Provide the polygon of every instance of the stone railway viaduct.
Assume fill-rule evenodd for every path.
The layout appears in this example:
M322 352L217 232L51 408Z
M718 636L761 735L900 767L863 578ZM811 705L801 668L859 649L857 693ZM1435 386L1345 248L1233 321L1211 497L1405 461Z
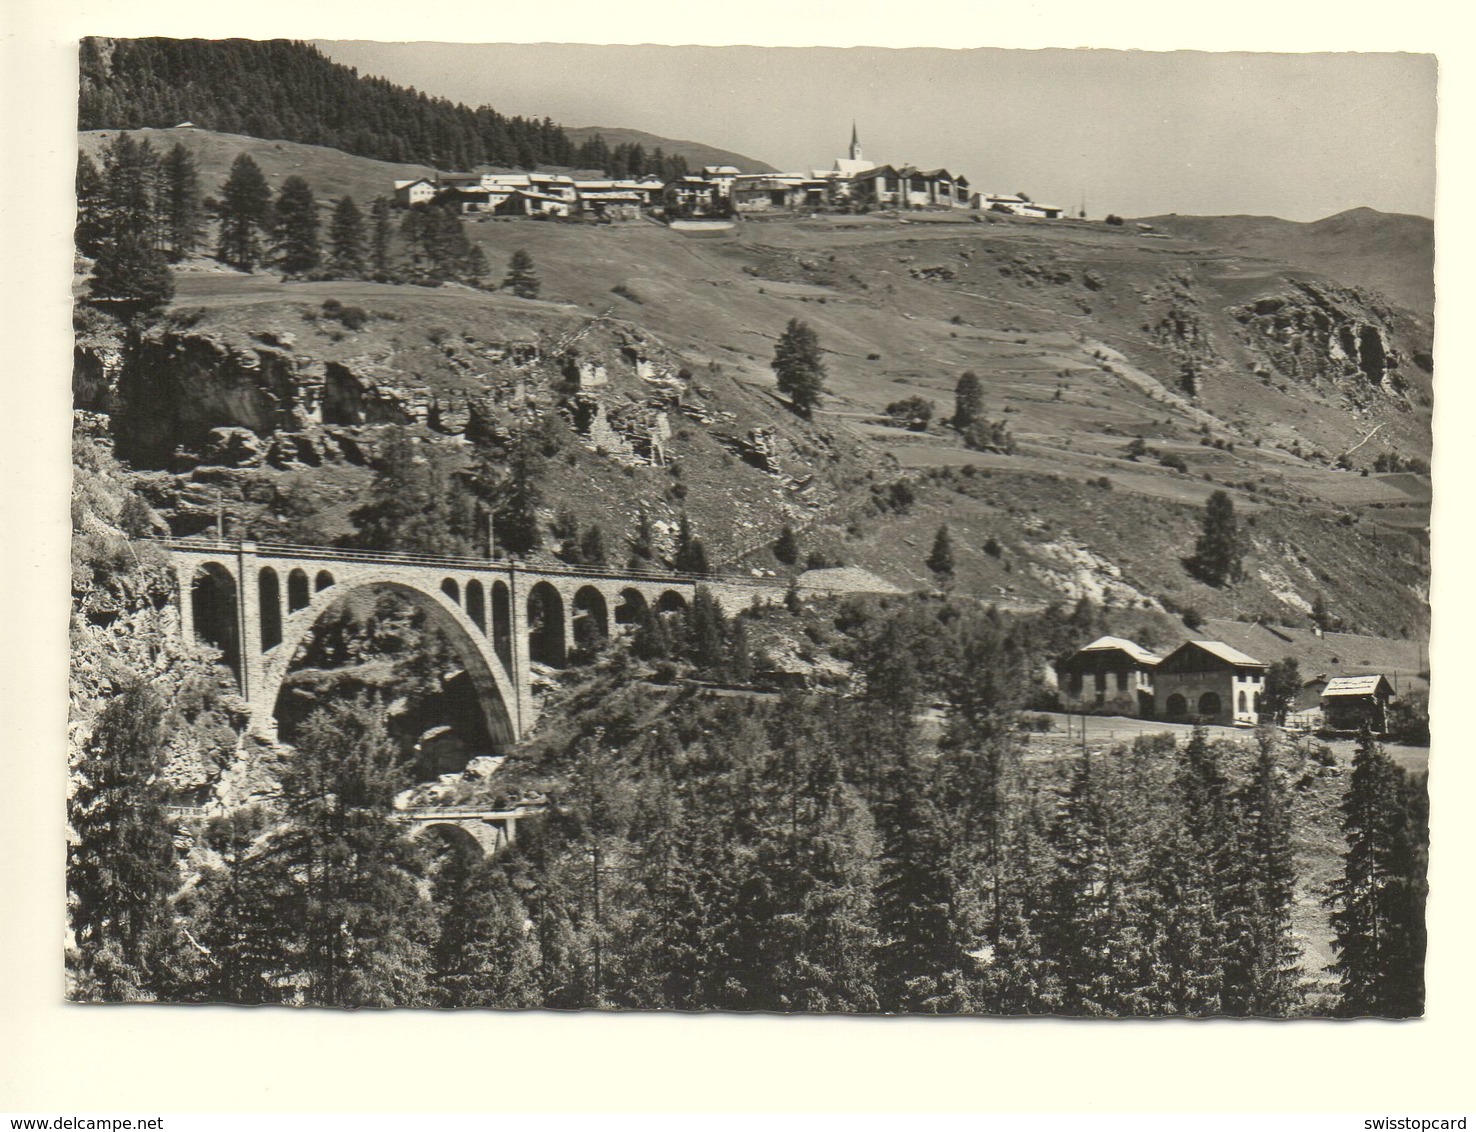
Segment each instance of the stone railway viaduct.
M503 750L523 737L536 722L537 706L531 690L533 664L561 667L578 645L598 641L639 620L646 611L662 614L686 608L698 583L707 585L728 609L748 605L756 593L771 596L782 592L771 583L743 577L713 577L349 550L295 545L184 538L164 540L178 581L180 631L186 640L197 639L220 649L236 674L241 694L251 707L251 730L274 739L276 700L295 656L327 609L356 590L385 587L404 594L440 629L453 646L477 694L489 736Z

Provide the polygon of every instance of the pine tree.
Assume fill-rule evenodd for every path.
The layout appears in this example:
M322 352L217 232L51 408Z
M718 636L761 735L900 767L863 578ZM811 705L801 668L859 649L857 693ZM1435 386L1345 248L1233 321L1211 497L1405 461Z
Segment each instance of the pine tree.
M303 1002L339 1006L419 1006L428 1003L432 915L420 891L418 854L403 828L389 821L394 797L407 782L395 748L386 732L384 710L361 700L333 702L314 712L297 732L294 757L284 762L281 777L286 826L274 835L266 855L276 878L288 892L279 914L285 954L291 958Z
M351 514L357 528L356 543L361 548L444 555L472 554L477 544L477 532L471 496L461 487L452 470L448 455L432 445L418 444L403 427L391 428L375 459L375 476L366 503Z
M89 301L113 312L124 319L154 314L168 304L174 293L173 277L163 253L136 235L127 234L108 240L98 252L89 284Z
M282 872L269 851L270 816L260 807L249 805L209 821L203 839L220 863L204 869L189 898L189 931L205 957L195 981L181 997L191 1001L224 1002L248 1005L283 1002L284 981L293 974L295 950L280 918L291 913L295 895L292 878Z
M579 542L579 550L581 559L585 564L600 566L606 565L606 555L603 531L599 525L592 525L583 532Z
M102 709L80 766L80 783L69 804L70 840L67 857L68 902L75 949L69 957L78 998L112 1001L152 999L157 996L175 938L169 899L179 884L171 825L164 808L165 796L159 776L164 745L164 703L156 691L142 682L127 689Z
M1280 661L1272 663L1267 671L1264 688L1261 698L1261 712L1277 724L1284 724L1288 713L1293 707L1302 687L1302 679L1297 660L1293 657L1286 657Z
M705 547L700 539L694 535L688 516L684 512L679 521L677 547L673 562L674 569L685 573L703 575L709 573L709 565Z
M498 545L504 549L524 556L541 544L542 536L539 514L543 499L539 484L546 463L536 426L525 424L515 428L505 447L488 444L478 445L472 477L474 491L485 507L492 512Z
M1003 1014L1048 1014L1062 1009L1061 991L1048 941L1042 936L1042 922L1048 905L1052 868L1049 822L1039 806L1037 793L1031 791L1013 810L1001 875L1000 908L990 940L990 962L984 976L981 997L987 1012Z
M633 566L638 569L649 564L656 558L655 533L649 512L642 506L638 511L635 534L631 540Z
M75 232L75 241L78 251L90 257L96 256L108 236L109 228L106 212L106 186L101 171L87 154L79 152L75 183L78 206L78 217Z
M435 880L433 898L440 925L433 953L436 1005L448 1007L483 1006L516 1009L538 1006L542 1000L537 975L539 957L535 942L526 929L528 911L499 863L463 851L448 854Z
M488 266L485 253L480 245L473 244L465 259L462 282L470 286L480 287L488 272Z
M1191 570L1211 585L1218 587L1241 580L1243 573L1244 542L1237 522L1233 501L1223 490L1217 490L1208 499L1202 522L1202 530L1189 563Z
M951 580L954 570L954 556L951 535L947 524L939 527L931 550L926 562L927 568L942 581Z
M964 432L983 419L983 389L982 384L976 374L970 370L961 375L955 387L955 408L951 423L959 432Z
M1233 899L1225 914L1229 930L1222 1006L1227 1014L1285 1018L1300 1001L1300 951L1293 934L1291 916L1295 896L1296 878L1290 810L1283 771L1278 762L1276 734L1269 728L1257 734L1257 757L1250 782L1244 787L1238 808L1243 817L1239 851L1228 876Z
M510 290L520 298L534 299L539 295L541 284L535 273L533 258L523 249L517 249L509 259L508 272L503 284L504 289Z
M330 226L328 268L335 277L352 279L361 278L366 274L366 227L364 217L351 196L344 195L335 207Z
M1340 1013L1350 1016L1411 1017L1424 1013L1424 860L1428 835L1419 794L1412 794L1403 773L1367 731L1360 738L1343 806L1343 827L1347 845L1343 876L1334 883L1329 899L1337 959L1330 969L1340 977Z
M378 281L385 281L390 277L392 262L392 244L391 205L388 199L382 196L375 199L371 207L370 271L372 278Z
M262 233L268 221L271 204L270 190L261 171L249 154L243 152L233 162L229 176L223 187L219 212L220 222L218 255L223 262L246 271L253 270L262 259Z
M936 1002L949 977L965 962L955 934L952 885L947 868L947 835L926 777L904 746L877 818L881 834L881 861L876 893L879 942L877 980L883 1010L906 1012L929 1010L929 1002Z
M773 546L773 552L776 560L785 565L794 565L799 559L801 553L798 539L791 525L785 524Z
M273 213L273 262L289 277L302 276L317 267L321 259L317 205L308 182L300 176L287 177L280 188Z
M1165 936L1173 943L1172 930L1157 921L1151 881L1169 889L1166 907L1182 909L1181 923L1191 927L1203 914L1201 902L1186 898L1181 904L1171 879L1154 871L1164 862L1182 859L1151 820L1134 758L1119 748L1103 759L1085 755L1078 760L1069 792L1051 834L1056 856L1040 930L1058 988L1061 1013L1103 1016L1140 1016L1183 1010L1184 997L1173 984L1173 974L1155 954L1155 936ZM1193 954L1193 942L1187 941L1183 951Z
M1323 593L1319 590L1314 596L1313 606L1310 615L1311 622L1318 629L1324 632L1331 631L1335 628L1336 622L1330 611Z
M1206 730L1197 727L1178 754L1166 816L1149 849L1146 882L1149 892L1145 923L1153 948L1155 990L1163 1011L1191 1016L1215 1015L1223 1010L1229 931L1244 928L1244 917L1230 923L1235 910L1238 816L1219 748L1210 742Z
M204 219L198 170L193 157L183 145L177 143L166 156L163 167L163 187L162 200L163 226L171 262L178 262L193 254L204 236Z
M771 367L776 374L779 392L789 398L795 412L808 420L824 392L825 369L818 337L810 326L797 318L792 318L778 340Z
M755 908L748 945L755 955L755 1005L766 1010L865 1011L880 1007L875 987L876 930L872 894L876 879L875 832L868 809L845 783L833 735L817 725L809 705L797 698L786 701L769 721L772 748L761 761L756 786L761 798L758 836L752 848L760 905Z
M720 675L728 656L728 624L721 607L709 588L703 585L697 585L685 615L687 650L692 663L700 670L712 675Z
M126 132L120 132L103 154L104 212L109 239L117 241L127 240L139 247L154 248L158 246L159 236L157 198L159 158L148 141L137 142Z

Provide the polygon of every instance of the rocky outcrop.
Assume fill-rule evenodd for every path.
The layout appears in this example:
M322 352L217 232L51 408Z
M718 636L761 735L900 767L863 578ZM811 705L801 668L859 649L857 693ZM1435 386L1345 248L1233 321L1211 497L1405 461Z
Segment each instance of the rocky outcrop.
M1398 370L1404 360L1392 341L1387 313L1356 291L1321 283L1290 281L1277 290L1230 311L1243 330L1243 342L1268 365L1284 375L1312 383L1329 383L1356 392L1373 387L1391 395L1401 393L1405 384Z

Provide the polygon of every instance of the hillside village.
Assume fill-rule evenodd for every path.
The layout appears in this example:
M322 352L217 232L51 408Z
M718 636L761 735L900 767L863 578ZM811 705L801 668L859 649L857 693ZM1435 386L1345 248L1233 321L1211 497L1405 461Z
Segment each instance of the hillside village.
M878 165L865 157L854 125L847 157L837 157L830 168L791 173L744 173L734 165L711 165L668 182L654 176L622 180L594 179L572 174L536 173L447 173L393 182L394 199L401 206L436 203L464 213L490 213L497 216L586 217L597 219L632 219L658 209L668 219L705 219L796 212L865 212L875 209L973 209L1048 219L1060 218L1063 209L1021 196L972 191L968 178L941 168L926 170L909 165Z

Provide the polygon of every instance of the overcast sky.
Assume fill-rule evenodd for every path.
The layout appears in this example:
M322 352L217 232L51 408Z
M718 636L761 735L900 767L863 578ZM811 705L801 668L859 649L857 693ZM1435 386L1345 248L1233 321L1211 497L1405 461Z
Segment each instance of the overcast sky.
M854 117L868 159L950 169L968 175L976 188L1026 192L1038 199L1074 208L1084 192L1090 214L1266 214L1307 221L1359 206L1431 216L1434 196L1435 62L1433 56L1405 54L1294 54L1056 50L707 47L333 42L317 41L330 58L420 90L507 113L551 118L568 126L620 126L727 148L787 170L827 166L844 151Z

